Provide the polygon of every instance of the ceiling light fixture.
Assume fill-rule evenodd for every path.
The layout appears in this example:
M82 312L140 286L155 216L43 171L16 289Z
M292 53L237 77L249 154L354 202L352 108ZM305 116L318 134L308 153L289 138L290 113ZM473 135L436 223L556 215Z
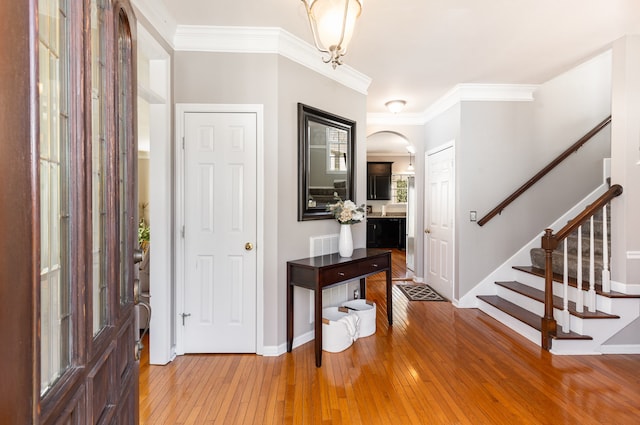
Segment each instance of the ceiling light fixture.
M406 104L406 101L402 100L393 100L386 102L385 105L390 112L395 113L399 113L403 109Z
M315 47L320 51L330 55L328 59L323 58L324 63L331 63L334 70L337 65L342 65L342 59L347 50L347 46L350 41L354 31L355 23L361 12L362 8L363 0L302 0L305 6L314 40Z

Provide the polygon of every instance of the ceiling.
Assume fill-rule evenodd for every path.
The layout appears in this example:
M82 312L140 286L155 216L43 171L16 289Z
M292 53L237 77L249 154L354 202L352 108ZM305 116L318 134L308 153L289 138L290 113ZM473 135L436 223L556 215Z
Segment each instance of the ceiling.
M393 99L405 99L407 103L404 113L421 113L458 83L540 84L609 47L611 42L627 34L640 34L640 0L366 0L344 63L372 78L367 98L367 113L386 112L384 102ZM311 44L312 40L302 0L162 0L177 24L229 26L280 27Z

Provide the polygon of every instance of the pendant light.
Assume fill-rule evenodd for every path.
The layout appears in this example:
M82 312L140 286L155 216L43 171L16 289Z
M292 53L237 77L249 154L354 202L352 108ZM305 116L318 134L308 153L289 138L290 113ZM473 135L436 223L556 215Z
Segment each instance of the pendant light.
M328 54L328 58L323 58L324 63L331 63L334 69L339 65L343 64L342 59L346 52L355 27L355 23L361 12L362 8L363 0L301 0L305 5L314 41L315 46L320 52Z

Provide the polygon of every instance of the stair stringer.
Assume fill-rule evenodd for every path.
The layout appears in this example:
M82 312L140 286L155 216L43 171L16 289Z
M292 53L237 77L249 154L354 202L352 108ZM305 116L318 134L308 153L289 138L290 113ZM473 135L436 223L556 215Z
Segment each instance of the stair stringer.
M480 308L483 303L476 297L479 295L496 295L495 282L503 280L514 280L515 274L512 265L530 264L530 250L536 247L540 247L543 232L541 232L492 272L475 285L472 289L462 296L455 305L460 308ZM569 221L585 209L588 205L592 203L608 189L608 185L603 183L579 202L567 212L547 227L554 229L558 229L562 227Z
M553 340L551 352L555 354L569 355L584 354L602 354L605 350L602 345L640 316L640 298L609 298L598 295L597 300L598 306L605 298L607 303L610 303L612 312L621 317L618 319L582 319L575 317L571 317L572 326L576 325L575 332L591 336L593 340ZM558 320L560 312L556 310L554 315ZM609 348L606 353L613 354ZM577 326L580 322L581 326Z

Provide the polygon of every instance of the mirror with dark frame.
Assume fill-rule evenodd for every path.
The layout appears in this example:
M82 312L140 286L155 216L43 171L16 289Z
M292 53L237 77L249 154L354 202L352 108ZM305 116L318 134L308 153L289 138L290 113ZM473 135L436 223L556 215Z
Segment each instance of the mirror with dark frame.
M298 202L298 221L334 218L332 214L327 211L327 206L339 200L354 199L355 195L354 184L355 121L340 117L318 109L299 103L298 108L298 149L299 153L298 184L299 191Z

